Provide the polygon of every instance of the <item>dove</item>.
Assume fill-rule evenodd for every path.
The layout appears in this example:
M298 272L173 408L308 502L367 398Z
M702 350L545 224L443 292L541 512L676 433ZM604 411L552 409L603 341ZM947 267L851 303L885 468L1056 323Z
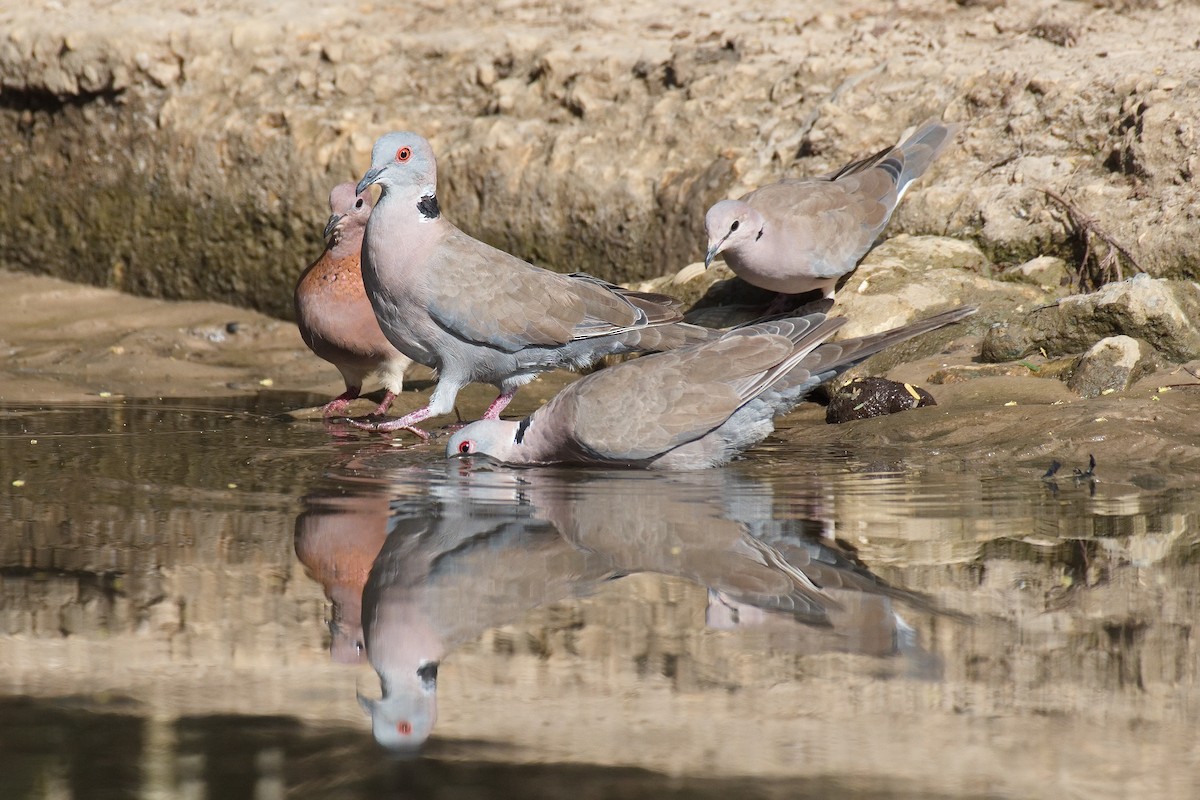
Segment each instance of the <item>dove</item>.
M580 273L565 275L542 269L467 235L443 216L437 199L437 164L430 143L413 132L392 132L380 138L373 147L371 166L357 186L359 194L378 183L382 191L367 224L362 257L363 280L381 329L396 348L415 361L438 370L438 382L427 406L398 419L358 426L386 431L408 428L428 418L450 413L459 389L471 382L492 383L501 392L482 417L495 420L520 386L545 371L557 368L583 369L605 355L669 349L713 335L710 330L680 323L679 302L666 295L631 291Z
M756 189L736 200L722 200L706 212L705 227L708 243L704 264L708 267L719 254L734 273L754 286L788 295L820 290L830 299L838 279L852 271L882 231L911 182L923 174L956 133L958 126L930 120L921 125L909 138L870 157L849 164L828 176L785 180Z
M323 407L323 414L327 417L343 412L360 394L365 380L372 375L383 384L386 394L374 414L384 414L403 385L403 376L411 361L394 347L381 331L363 285L360 267L360 252L365 228L372 206L369 195L356 193L353 183L342 183L332 188L329 198L331 214L324 232L327 245L321 256L302 273L294 290L294 305L297 323L302 339L314 354L335 366L342 375L347 390Z
M589 464L666 469L702 469L724 463L773 432L773 418L791 410L816 386L891 345L961 320L977 310L966 305L886 332L835 342L825 341L848 320L828 317L823 313L769 320L733 329L717 338L669 352L648 355L595 372L567 386L542 407L521 421L483 420L469 424L449 437L447 457L481 454L508 464Z

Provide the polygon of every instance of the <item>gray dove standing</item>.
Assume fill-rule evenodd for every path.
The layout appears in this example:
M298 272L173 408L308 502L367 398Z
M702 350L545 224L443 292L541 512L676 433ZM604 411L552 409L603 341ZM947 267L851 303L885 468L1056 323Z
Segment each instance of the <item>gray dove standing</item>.
M363 250L363 279L381 328L392 343L410 358L438 370L439 380L428 405L399 419L360 427L386 431L408 428L428 418L450 413L459 389L470 382L492 383L501 393L482 416L496 419L519 387L543 372L556 368L583 369L605 355L667 349L714 335L705 328L680 324L679 303L666 295L628 291L587 275L563 275L541 269L466 235L441 215L436 193L436 161L428 141L413 133L393 131L374 143L371 167L357 186L359 193L378 183L383 192L368 222Z
M298 328L305 343L316 355L336 366L345 381L346 391L324 406L325 417L343 412L360 393L366 379L374 375L387 392L374 414L384 414L402 387L404 374L411 361L394 347L382 333L365 292L360 269L360 254L365 228L372 206L369 195L355 193L354 183L343 183L332 188L329 198L331 214L324 232L327 245L321 256L302 273L295 288L294 305Z
M671 469L702 469L724 463L773 432L773 418L794 408L813 388L888 346L957 321L975 312L975 307L961 307L885 332L838 342L825 342L847 319L827 317L823 314L777 319L736 328L715 339L675 351L646 356L593 373L569 385L544 406L522 421L484 420L468 425L449 438L448 457L480 453L509 464L576 463Z
M706 267L720 253L734 273L752 285L784 294L797 294L819 289L829 299L839 278L852 271L882 231L910 183L924 173L957 131L957 126L929 120L904 141L873 156L852 163L825 177L785 180L759 188L736 200L719 201L708 210L704 223L709 243L705 258Z

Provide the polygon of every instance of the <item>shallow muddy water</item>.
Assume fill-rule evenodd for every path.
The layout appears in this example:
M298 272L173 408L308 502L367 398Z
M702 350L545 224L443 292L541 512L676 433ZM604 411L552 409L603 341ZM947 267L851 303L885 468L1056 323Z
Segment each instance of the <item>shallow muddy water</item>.
M693 474L507 469L441 459L440 449L277 416L314 398L269 392L254 398L0 406L0 798L549 797L1195 797L1200 786L1200 658L1193 630L1200 602L1200 504L1195 476L1120 473L1120 482L1071 462L1043 480L1047 464L1013 463L981 473L954 468L914 447L867 453L770 441L728 468Z

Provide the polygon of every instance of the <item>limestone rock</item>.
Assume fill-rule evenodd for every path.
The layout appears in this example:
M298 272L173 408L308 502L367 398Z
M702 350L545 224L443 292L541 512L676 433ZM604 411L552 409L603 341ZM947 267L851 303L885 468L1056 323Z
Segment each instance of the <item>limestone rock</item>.
M1157 355L1152 347L1145 342L1123 335L1103 338L1093 346L1082 356L1067 383L1070 388L1084 397L1094 397L1113 391L1124 391L1143 375L1153 372L1157 364Z
M717 0L647 10L635 4L520 4L407 4L402 25L389 4L333 5L294 0L261 8L224 2L197 15L194 3L74 1L7 5L0 45L0 262L147 295L223 299L287 315L294 276L319 252L324 199L332 184L362 175L373 139L388 129L420 129L442 154L442 208L466 232L548 267L628 282L676 271L702 251L704 210L713 202L781 178L820 175L896 141L904 128L935 112L966 124L957 141L905 195L887 233L939 233L977 244L996 265L1078 253L1087 232L1041 189L1051 187L1131 253L1153 275L1196 277L1200 254L1195 228L1200 162L1200 84L1193 76L1200 5L1111 3L1076 30L1078 47L1055 47L1054 25L1030 34L1036 0L979 0L994 11L965 7L931 17L920 4L818 2L798 17L783 4L740 14ZM967 274L985 266L977 254L950 265Z
M1053 256L1039 256L1019 265L1005 273L1005 277L1035 285L1047 293L1066 296L1070 294L1073 277L1067 263L1064 259Z
M1143 274L1126 281L1108 284L1094 293L1072 296L990 329L983 342L981 357L986 361L996 362L1009 361L1040 350L1050 356L1080 353L1107 336L1124 335L1145 341L1170 360L1180 362L1200 357L1200 286L1190 281L1156 279Z

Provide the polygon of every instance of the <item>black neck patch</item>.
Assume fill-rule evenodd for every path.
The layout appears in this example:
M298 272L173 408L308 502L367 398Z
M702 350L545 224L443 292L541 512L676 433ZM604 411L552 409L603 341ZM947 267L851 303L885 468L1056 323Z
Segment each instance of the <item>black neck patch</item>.
M440 211L437 199L435 195L430 194L424 196L418 201L417 206L418 211L427 219L437 219L440 215Z
M527 416L519 423L514 440L515 443L520 444L523 440L523 438L530 425L531 416Z

